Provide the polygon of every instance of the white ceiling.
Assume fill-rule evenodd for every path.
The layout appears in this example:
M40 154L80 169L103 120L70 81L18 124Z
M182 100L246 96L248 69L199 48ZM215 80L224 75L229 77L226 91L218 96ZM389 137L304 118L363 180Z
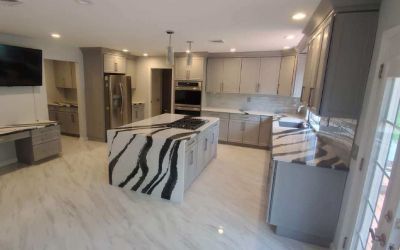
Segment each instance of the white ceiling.
M100 46L120 50L126 47L133 54L140 55L147 51L150 55L163 54L168 41L165 31L172 28L176 33L173 37L173 46L176 51L186 51L186 40L194 40L193 51L226 52L233 47L240 51L261 51L280 50L285 46L295 46L302 38L302 30L307 22L308 18L299 22L293 21L290 16L299 11L305 12L310 17L321 0L148 0L92 0L93 4L89 5L82 5L73 0L23 0L23 4L11 7L0 5L0 32L22 35L38 38L49 38L50 33L55 32L62 35L60 42L81 47ZM208 41L213 39L225 39L225 44L213 44ZM295 35L295 39L287 41L284 37L290 34Z

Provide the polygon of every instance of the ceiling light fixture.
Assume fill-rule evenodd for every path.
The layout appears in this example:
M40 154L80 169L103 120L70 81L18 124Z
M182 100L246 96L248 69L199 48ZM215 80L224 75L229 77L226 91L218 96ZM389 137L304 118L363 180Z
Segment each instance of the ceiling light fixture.
M283 49L286 50L290 49L292 47L288 46L284 46Z
M56 39L58 39L62 36L60 34L56 33L52 33L51 36L52 37Z
M148 56L148 53L143 53L143 56L146 57Z
M191 66L192 64L193 57L192 52L192 46L191 48L193 41L187 41L188 45L188 48L186 52L187 52L187 66Z
M166 61L169 66L175 65L174 64L174 50L172 46L171 45L171 37L173 33L174 35L174 31L170 30L167 30L166 32L169 36L169 43L167 49L167 54Z
M129 52L129 51L130 50L126 49L121 50L126 53Z
M290 40L294 39L296 37L293 35L287 35L285 38L285 39Z
M231 52L236 52L236 49L235 48L231 48L230 51Z
M301 12L297 13L295 13L292 17L293 20L303 20L306 16L306 14Z
M3 5L12 7L10 6L16 6L22 4L23 2L19 0L0 0L0 4Z
M92 3L92 1L88 0L75 0L78 4L87 5L93 4Z

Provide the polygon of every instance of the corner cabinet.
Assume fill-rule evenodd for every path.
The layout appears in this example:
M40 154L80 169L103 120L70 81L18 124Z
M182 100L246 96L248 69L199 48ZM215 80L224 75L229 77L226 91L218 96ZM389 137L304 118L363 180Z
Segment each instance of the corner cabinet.
M361 111L364 94L373 51L378 19L378 11L367 11L364 12L334 13L323 22L314 34L312 39L309 44L309 49L307 58L306 69L304 76L304 84L301 98L302 102L307 104L316 115L331 117L350 118L357 119Z
M126 58L118 55L110 54L104 54L104 73L108 73L125 74L126 72Z

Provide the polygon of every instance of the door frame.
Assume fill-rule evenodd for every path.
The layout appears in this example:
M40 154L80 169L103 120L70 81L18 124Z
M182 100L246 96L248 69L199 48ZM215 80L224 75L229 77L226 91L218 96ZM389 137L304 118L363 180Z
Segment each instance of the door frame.
M343 220L349 223L353 222L351 233L352 231L350 242L347 249L355 249L357 242L357 229L359 228L363 215L363 208L366 205L363 198L369 194L369 183L373 176L374 170L370 163L374 147L375 133L379 125L381 110L383 103L383 98L386 87L386 77L380 78L380 69L382 64L392 58L393 53L390 46L391 44L390 39L399 34L400 34L400 25L383 32L381 43L379 49L379 55L374 70L375 72L374 77L369 96L364 96L369 99L363 103L367 105L364 120L363 118L364 126L359 136L361 139L359 145L365 145L364 147L360 147L359 155L357 159L357 163L353 165L359 168L355 174L361 175L358 177L359 183L352 183L351 189L358 188L356 189L362 192L358 196L359 201L357 205L349 209L351 210ZM355 215L356 219L355 221L351 219L351 215ZM350 206L355 203L348 200ZM375 131L372 137L371 135L371 131Z
M174 68L172 67L151 67L150 70L150 82L149 84L150 86L148 90L149 91L148 94L149 100L148 117L152 117L152 99L153 81L152 77L153 78L152 74L153 70L171 70L171 97L170 95L171 101L171 112L175 111L174 110L174 101L173 101L175 97L174 95L175 93L175 88L174 81L175 83L174 74Z

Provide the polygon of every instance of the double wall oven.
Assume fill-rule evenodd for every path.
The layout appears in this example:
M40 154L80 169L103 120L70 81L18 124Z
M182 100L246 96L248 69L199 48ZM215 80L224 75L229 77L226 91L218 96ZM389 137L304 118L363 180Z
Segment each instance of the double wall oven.
M201 110L202 88L202 82L190 81L177 81L175 84L175 114L182 114L194 116L201 116Z

